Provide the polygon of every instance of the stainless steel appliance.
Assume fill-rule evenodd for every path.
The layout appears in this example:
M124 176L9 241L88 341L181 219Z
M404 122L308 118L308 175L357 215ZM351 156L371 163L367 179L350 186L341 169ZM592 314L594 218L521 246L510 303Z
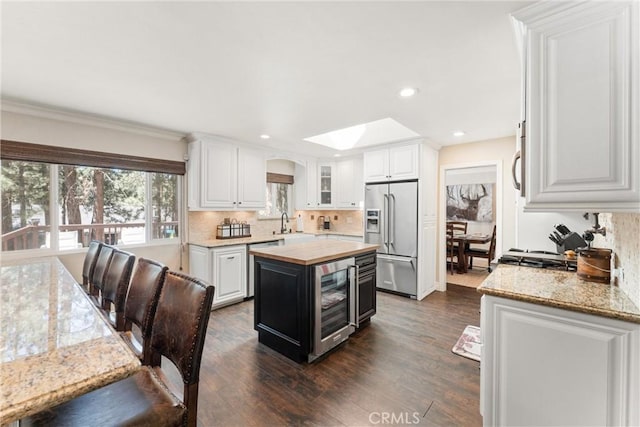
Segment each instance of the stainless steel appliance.
M247 264L247 287L246 298L253 297L255 292L254 287L255 287L254 276L254 255L249 254L249 261ZM259 243L249 244L247 248L248 253L251 249L255 249L262 248L272 246L278 246L284 243L282 240L278 240L274 241L264 242Z
M415 298L417 293L418 219L418 181L401 182L373 184L365 185L365 242L379 245L377 260L377 288L403 294Z
M314 306L313 311L313 348L307 359L311 362L320 356L344 341L354 332L358 322L357 310L358 310L357 292L358 268L355 263L355 258L349 258L314 266L313 283Z

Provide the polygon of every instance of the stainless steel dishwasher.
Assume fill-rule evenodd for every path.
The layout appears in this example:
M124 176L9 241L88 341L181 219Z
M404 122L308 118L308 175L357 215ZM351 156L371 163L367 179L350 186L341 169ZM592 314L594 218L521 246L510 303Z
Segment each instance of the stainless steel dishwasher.
M246 298L253 297L255 292L254 287L254 256L249 253L249 257L247 267L248 272L247 277L247 289ZM272 246L278 246L284 244L283 240L278 240L274 241L264 242L252 244L247 245L248 252L249 250L267 247Z

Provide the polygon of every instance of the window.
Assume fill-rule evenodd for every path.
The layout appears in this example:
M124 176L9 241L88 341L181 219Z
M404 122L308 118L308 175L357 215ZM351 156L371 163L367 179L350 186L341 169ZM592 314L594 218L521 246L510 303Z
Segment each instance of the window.
M259 211L259 216L265 218L279 218L285 211L290 217L292 214L292 208L293 176L270 173L267 173L266 194L266 205L265 209Z
M154 240L179 238L180 228L180 175L171 173L71 165L63 165L4 159L5 151L3 146L2 172L0 189L2 197L2 251L50 248L64 250L86 247L92 239L120 245L149 243Z
M50 166L46 164L15 161L2 160L1 165L2 172L0 190L2 201L2 251L8 251L38 248L46 244L46 236L50 230Z

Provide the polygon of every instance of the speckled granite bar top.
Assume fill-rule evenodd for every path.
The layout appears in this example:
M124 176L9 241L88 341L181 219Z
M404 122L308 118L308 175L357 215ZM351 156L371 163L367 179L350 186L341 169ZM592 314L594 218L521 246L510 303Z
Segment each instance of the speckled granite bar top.
M214 239L195 241L189 242L190 245L201 246L201 247L210 248L226 246L251 244L282 240L284 239L284 235L269 235L265 236L257 236L237 238L218 239Z
M640 309L617 287L606 284L585 281L579 278L575 272L558 271L508 265L499 265L484 281L477 290L484 294L512 299L537 304L549 306L631 322L640 323Z
M107 324L81 288L57 258L47 257L1 263L0 281L0 426L33 414L130 375L140 368L140 363L115 331Z

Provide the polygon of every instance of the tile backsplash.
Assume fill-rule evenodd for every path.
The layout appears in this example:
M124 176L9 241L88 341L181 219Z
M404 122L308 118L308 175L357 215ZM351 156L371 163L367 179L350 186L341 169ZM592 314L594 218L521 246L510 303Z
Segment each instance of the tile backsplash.
M614 258L614 267L623 269L623 278L616 278L617 284L638 307L640 306L640 214L632 213L613 213L611 214L600 214L599 219L602 226L606 227L606 236L597 235L593 245L595 247L605 247L613 250Z
M258 212L248 211L190 211L189 216L189 241L201 241L215 238L216 226L223 223L225 218L234 218L239 222L245 221L251 225L251 236L266 236L280 232L281 219L258 219ZM330 230L339 233L363 235L363 213L359 210L324 210L322 211L296 211L285 226L293 232L297 231L298 214L302 218L303 232L312 233L319 231L318 217L323 216L331 216L331 226Z

